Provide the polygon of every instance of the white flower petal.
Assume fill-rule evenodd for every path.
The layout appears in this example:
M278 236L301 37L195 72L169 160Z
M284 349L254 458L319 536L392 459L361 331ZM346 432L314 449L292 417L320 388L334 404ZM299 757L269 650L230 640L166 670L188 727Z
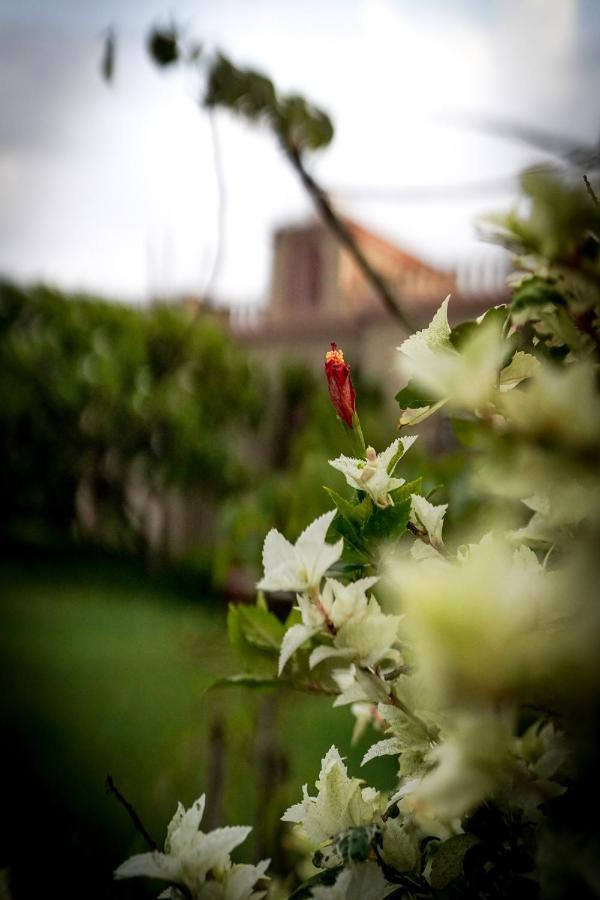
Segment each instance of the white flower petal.
M295 555L294 558L266 572L264 577L257 584L257 588L261 590L274 591L301 591L307 587L306 577L302 577L301 568Z
M404 427L417 425L424 421L440 409L448 402L447 399L441 399L434 404L416 408L408 408L403 411L399 422L399 426Z
M541 363L533 356L523 351L517 351L513 357L509 365L503 368L499 375L499 383L500 391L504 392L512 389L525 379L536 376L541 370Z
M375 758L386 755L399 755L404 748L403 743L397 738L393 737L379 741L372 745L362 758L361 765L362 767L368 762Z
M301 534L296 543L296 549L308 545L318 545L324 543L327 532L338 510L333 509L314 520Z
M311 894L313 900L383 900L390 892L394 890L394 886L387 883L378 865L370 862L356 864L343 870L339 875L334 885L326 886L318 886L313 888Z
M285 633L281 645L279 659L278 674L281 674L286 664L295 651L318 631L318 629L308 627L302 624L297 624L288 629Z
M433 545L438 547L442 542L442 537L443 521L447 508L447 504L437 505L433 505L425 498L416 494L412 494L411 499L412 503L411 508L411 520L416 526L424 529Z
M396 438L388 447L377 456L378 463L386 472L390 463L398 451L400 444L400 438Z
M341 557L343 550L343 538L335 544L321 543L310 543L306 542L301 546L297 546L297 554L299 562L306 573L307 587L318 587L326 571Z
M350 658L353 654L353 650L339 649L326 645L321 645L313 650L309 658L309 668L312 669L317 665L326 659L335 657Z
M415 365L419 367L423 360L435 351L449 346L451 330L448 321L447 312L450 296L449 294L442 303L427 328L416 332L407 338L398 349L404 358L402 366L410 378Z
M311 523L300 536L295 546L291 545L280 533L273 529L267 535L263 550L264 577L258 582L257 588L272 591L281 590L302 592L314 588L318 588L324 573L341 555L343 547L343 540L338 541L335 545L325 543L325 535L338 510L331 510Z
M179 856L187 850L197 839L201 820L203 815L205 803L205 795L201 795L186 812L180 804L169 826L165 843L166 852L175 856Z
M246 826L230 826L216 829L203 835L194 850L193 854L189 854L186 861L189 866L193 866L195 879L202 881L212 868L227 868L230 863L229 855L233 849L245 841L252 829Z
M265 873L271 861L267 859L260 862L256 865L240 864L236 864L229 871L225 873L224 882L224 900L247 900L251 897L255 898L260 895L253 894L253 888L256 883Z
M404 449L404 454L408 451L416 441L418 439L418 435L408 435L400 439Z
M181 874L180 864L175 858L158 851L134 855L126 860L115 870L114 875L116 879L142 876L172 881L179 881Z
M294 548L286 538L275 529L271 529L266 536L263 548L262 560L265 571L276 568L282 564L294 558Z

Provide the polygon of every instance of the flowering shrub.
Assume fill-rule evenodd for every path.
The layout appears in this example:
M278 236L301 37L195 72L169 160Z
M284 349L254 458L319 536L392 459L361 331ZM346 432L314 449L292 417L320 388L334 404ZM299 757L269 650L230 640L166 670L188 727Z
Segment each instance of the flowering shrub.
M407 483L402 477L402 458L418 437L404 434L380 452L363 441L349 368L335 344L326 356L325 371L334 408L356 445L357 457L340 456L329 463L344 474L349 490L345 497L328 490L334 508L314 521L293 545L274 528L266 535L257 605L229 610L230 635L247 668L229 683L272 684L335 695L334 706L349 706L356 720L355 735L369 729L373 740L361 764L386 754L397 759L397 781L380 793L348 771L336 746L327 751L313 792L305 784L299 801L282 814L310 848L316 874L293 895L319 900L430 897L561 897L578 887L579 895L593 896L598 884L594 858L598 847L573 804L596 786L593 744L600 671L597 652L600 620L593 590L598 581L600 407L598 393L600 215L591 198L576 187L563 187L558 207L528 178L532 204L528 220L508 217L498 235L521 254L512 302L451 330L445 300L427 328L409 337L399 348L399 370L407 384L398 394L401 428L417 424L443 407L453 418L456 433L473 454L474 479L489 501L484 531L447 538L443 530L447 505L433 503L422 491L421 479ZM227 853L246 836L244 828L197 833L199 814L179 811L171 827L165 853L135 857L117 870L118 875L150 874L170 880L170 896L252 898L265 866L245 867L237 882ZM283 623L269 608L264 593L289 592L296 603Z

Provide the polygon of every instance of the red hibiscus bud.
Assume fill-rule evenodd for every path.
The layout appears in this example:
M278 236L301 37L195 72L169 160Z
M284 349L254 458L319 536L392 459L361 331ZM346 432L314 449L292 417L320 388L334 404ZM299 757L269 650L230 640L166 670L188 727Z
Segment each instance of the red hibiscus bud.
M338 415L349 428L353 428L353 417L356 411L355 402L355 393L350 374L350 367L344 360L343 352L337 348L336 343L332 342L330 351L326 352L324 369L328 384L329 394L332 403Z

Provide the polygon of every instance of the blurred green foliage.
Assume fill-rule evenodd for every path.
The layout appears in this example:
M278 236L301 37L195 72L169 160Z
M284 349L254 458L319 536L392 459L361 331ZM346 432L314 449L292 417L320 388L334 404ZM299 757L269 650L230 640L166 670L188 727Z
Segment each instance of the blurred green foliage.
M236 583L242 591L253 588L265 532L274 524L293 536L332 505L323 488L333 473L326 461L354 447L331 407L322 373L297 360L287 360L269 381L260 364L235 345L216 318L208 315L193 319L178 307L161 305L139 308L61 293L44 287L25 289L7 283L0 286L0 439L4 450L0 481L3 509L2 530L6 538L42 541L85 539L126 552L149 554L147 527L140 513L139 500L162 502L170 489L185 499L193 493L216 520L216 527L193 546L180 548L178 561L206 571L220 588L235 585L235 571L241 569L244 581ZM382 390L354 372L364 430L373 445L383 448L395 434L392 420L382 427ZM93 529L82 533L81 496L94 512ZM344 479L337 472L333 479L341 489ZM138 506L132 504L132 491L137 492Z
M597 349L600 333L598 310L600 303L600 208L589 179L590 191L579 176L575 178L548 167L526 171L520 180L526 204L507 213L488 217L482 221L482 233L485 238L504 246L515 254L516 271L512 279L513 293L511 308L511 322L520 329L524 342L535 341L536 353L550 360L560 361L569 353L579 357L593 354Z
M9 865L15 898L42 895L52 870L59 880L62 898L143 898L156 896L156 889L139 880L114 885L111 870L130 853L144 851L143 842L118 802L104 791L108 773L136 809L151 835L161 843L176 799L188 804L206 790L218 825L246 823L256 825L245 847L245 856L273 855L281 871L280 810L294 801L298 783L313 780L321 758L333 742L348 742L352 726L343 710L331 712L327 698L294 694L274 698L273 693L240 688L204 693L216 677L238 670L226 637L225 610L216 599L205 595L203 605L192 604L195 595L168 577L150 577L136 564L92 551L65 554L23 551L0 561L0 612L3 624L0 640L0 673L11 688L0 701L0 711L6 736L5 763L10 774L4 796L7 813L0 829L0 867ZM385 759L376 763L374 782L383 786L391 776L392 764ZM214 750L218 752L224 774L221 791L214 785ZM270 785L260 780L274 753L279 756L279 776L268 770ZM351 763L357 768L367 745L365 739L349 751ZM211 735L217 720L224 736L216 748ZM277 731L265 740L266 712Z
M208 317L193 321L179 309L159 305L139 309L81 297L67 297L47 288L21 289L8 284L0 286L0 440L5 451L0 482L3 503L3 529L37 526L45 534L72 534L76 529L78 492L85 488L93 500L97 536L106 544L137 550L145 538L127 492L135 480L153 496L173 486L182 491L199 486L209 499L240 488L249 477L242 447L243 437L256 431L264 411L264 380L259 370L230 341L219 323Z

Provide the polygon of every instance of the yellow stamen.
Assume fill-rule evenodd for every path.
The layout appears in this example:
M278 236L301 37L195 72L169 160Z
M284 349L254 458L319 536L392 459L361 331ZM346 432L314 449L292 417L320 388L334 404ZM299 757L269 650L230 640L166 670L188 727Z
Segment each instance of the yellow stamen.
M333 361L340 363L345 363L343 351L340 349L334 349L326 352L325 359L326 362Z

